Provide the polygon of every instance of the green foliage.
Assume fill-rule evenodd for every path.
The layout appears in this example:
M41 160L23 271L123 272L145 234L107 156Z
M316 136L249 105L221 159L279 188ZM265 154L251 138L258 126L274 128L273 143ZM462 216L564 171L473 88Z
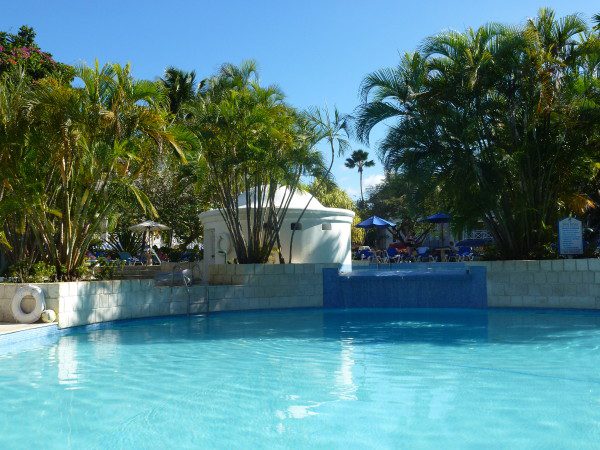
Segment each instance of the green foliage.
M204 211L211 208L213 195L202 183L204 170L196 160L190 160L185 166L176 161L171 164L166 162L156 169L142 180L139 187L147 194L157 213L157 220L170 227L170 234L178 244L180 248L184 249L201 238L203 234L203 229L198 217ZM168 237L169 233L165 232L162 237Z
M6 237L13 249L13 259L23 259L27 250L30 260L43 259L55 266L59 279L72 279L83 262L86 251L107 217L114 215L119 205L118 199L130 194L149 216L156 216L156 211L136 183L152 166L152 162L169 149L183 160L191 144L187 136L168 123L166 111L162 106L164 98L160 84L131 78L129 66L107 65L100 67L79 67L76 71L80 87L75 87L58 78L50 76L31 84L11 74L0 79L0 118L5 134L0 134L0 178L2 182L0 213ZM18 243L24 240L32 247L23 249Z
M364 205L363 215L368 216L375 215L392 220L417 219L434 213L438 211L447 209L444 198L437 189L431 189L430 177L415 178L403 173L387 172L383 181L368 190L368 197Z
M279 248L279 230L291 199L302 176L322 166L320 155L314 148L314 138L304 119L292 108L285 104L283 95L275 86L263 87L259 83L255 65L251 60L238 67L227 63L215 76L206 81L196 100L185 107L186 120L201 144L201 160L198 167L207 169L198 178L199 182L210 189L227 225L240 263L261 263L267 261L273 248ZM238 199L244 191L246 203L255 207L240 209ZM288 186L282 198L276 199L276 191L282 186Z
M32 79L39 79L51 75L63 77L68 80L72 75L72 67L54 61L51 54L43 51L39 47L35 42L35 31L30 27L22 25L17 34L13 34L5 32L0 32L0 75L19 67Z
M14 278L23 283L32 283L51 282L56 281L56 268L42 261L30 265L27 261L21 261L9 267L8 271L9 277Z
M203 258L203 252L198 246L194 246L194 248L190 249L180 249L165 247L163 247L159 250L164 253L168 256L169 260L173 262L187 261L191 262L196 261L201 261Z
M169 108L172 114L177 115L184 104L190 101L194 98L196 91L196 75L194 71L188 72L172 67L168 67L165 72L165 74L161 81L166 90L169 101Z
M599 159L599 130L598 73L600 58L598 34L588 29L584 21L574 15L558 19L550 9L541 9L538 16L519 28L492 24L462 32L449 31L425 39L418 52L404 55L397 68L381 70L366 76L361 87L363 102L356 112L357 134L367 143L372 128L383 122L390 125L378 147L387 169L411 183L394 195L406 199L415 192L421 199L432 197L453 216L453 224L458 227L473 227L482 219L495 239L499 255L504 258L543 257L546 245L553 239L556 219L570 212L580 213L592 204L586 193L597 192L597 170L594 165Z
M126 252L135 256L140 255L143 249L143 235L139 233L134 233L127 229L121 229L114 233L110 234L107 242L113 252L119 253L120 252Z
M186 165L173 158L162 158L153 161L153 167L146 172L143 177L136 181L136 186L145 194L155 210L156 215L155 220L168 226L170 230L161 233L162 242L178 246L183 250L191 244L200 240L203 234L203 229L198 217L204 211L212 207L212 193L201 183L203 170L197 163L196 159L190 159ZM118 200L119 204L116 214L109 224L109 229L114 237L128 234L130 226L147 219L146 214L142 208L136 207L136 199L131 195L125 195ZM136 234L137 239L141 243L142 235Z
M126 262L119 260L112 260L102 257L98 259L97 265L93 269L93 273L95 278L102 280L106 280L113 279L117 271L123 268Z

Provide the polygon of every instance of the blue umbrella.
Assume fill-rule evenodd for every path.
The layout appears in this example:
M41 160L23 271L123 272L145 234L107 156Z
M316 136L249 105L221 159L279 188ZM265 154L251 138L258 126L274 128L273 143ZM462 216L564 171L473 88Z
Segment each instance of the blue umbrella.
M377 216L373 216L356 225L357 228L382 228L395 227L395 224Z
M448 214L441 212L437 213L420 220L420 222L426 222L436 224L441 224L441 245L443 246L445 245L444 236L444 228L443 224L450 222L451 218Z
M437 213L420 220L421 222L438 223L446 223L450 222L451 218L451 216L447 214L442 212Z

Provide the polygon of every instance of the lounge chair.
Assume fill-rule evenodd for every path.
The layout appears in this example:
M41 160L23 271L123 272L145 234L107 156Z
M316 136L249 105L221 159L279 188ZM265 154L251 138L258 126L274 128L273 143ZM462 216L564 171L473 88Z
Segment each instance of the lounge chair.
M376 256L374 252L373 252L369 249L364 249L359 251L359 256L360 260L369 260L369 261L373 260Z
M143 262L139 259L135 257L134 257L128 252L119 252L118 254L120 260L125 262L126 265L143 265Z
M433 262L437 261L435 256L431 254L429 247L425 247L421 246L423 247L418 247L416 250L417 254L416 256L416 260L420 262Z
M386 251L386 261L384 262L393 263L397 263L402 261L403 256L396 248L392 247L388 247Z
M473 251L471 247L464 247L462 246L458 248L458 250L457 255L459 259L459 261L473 261L474 257L474 255Z

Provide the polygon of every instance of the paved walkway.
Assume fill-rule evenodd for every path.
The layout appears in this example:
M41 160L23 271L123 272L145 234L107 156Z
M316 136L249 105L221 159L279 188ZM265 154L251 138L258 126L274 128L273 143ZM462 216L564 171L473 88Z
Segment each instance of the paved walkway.
M8 334L14 332L21 331L38 328L50 326L56 326L56 323L42 323L26 324L8 323L0 322L0 335Z

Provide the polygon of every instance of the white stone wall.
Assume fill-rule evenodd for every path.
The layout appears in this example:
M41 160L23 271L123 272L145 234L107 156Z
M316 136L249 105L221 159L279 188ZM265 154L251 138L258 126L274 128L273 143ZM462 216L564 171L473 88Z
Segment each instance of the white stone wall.
M152 279L56 283L35 283L45 291L47 308L55 310L58 314L60 327L68 327L115 320L191 313L239 310L319 307L323 306L323 268L338 268L337 264L300 264L266 265L212 265L209 272L210 285L176 286L178 287L156 286ZM600 259L578 259L574 260L473 262L469 264L486 266L487 272L488 307L518 307L600 309ZM13 322L10 304L19 284L0 284L0 322Z
M17 289L20 285L12 283L0 283L0 322L14 322L11 310L11 303ZM58 312L59 308L59 283L34 283L38 286L41 287L45 295L46 308Z
M317 307L323 307L323 279L322 272L323 268L338 268L339 264L249 264L247 265L211 265L209 271L209 281L211 285L207 290L207 296L211 311L282 308Z
M154 281L150 279L140 280L118 280L91 282L80 282L60 283L59 324L60 328L117 320L170 315L186 314L188 310L188 301L191 309L204 300L206 289L202 286L192 286L189 291L183 286L155 286Z
M493 307L567 308L582 309L600 309L600 259L566 259L560 260L526 261L486 261L468 263L474 265L484 265L487 269L487 282L488 306Z
M192 286L188 289L183 286L170 287L166 286L155 286L153 279L143 280L118 280L85 282L35 283L44 290L46 298L46 307L57 312L59 324L61 328L115 320L167 315L187 314L189 301L191 313L205 310L204 302L206 297L206 286ZM18 284L0 284L0 321L14 322L9 306Z
M327 267L339 267L334 264L298 264L294 265L216 265L211 267L211 280L215 285L208 286L200 285L170 287L155 285L153 279L50 283L35 283L45 291L47 308L57 311L60 328L117 320L190 313L194 314L220 311L309 307L321 307L323 294L322 268ZM19 284L0 284L0 321L14 322L9 305Z

